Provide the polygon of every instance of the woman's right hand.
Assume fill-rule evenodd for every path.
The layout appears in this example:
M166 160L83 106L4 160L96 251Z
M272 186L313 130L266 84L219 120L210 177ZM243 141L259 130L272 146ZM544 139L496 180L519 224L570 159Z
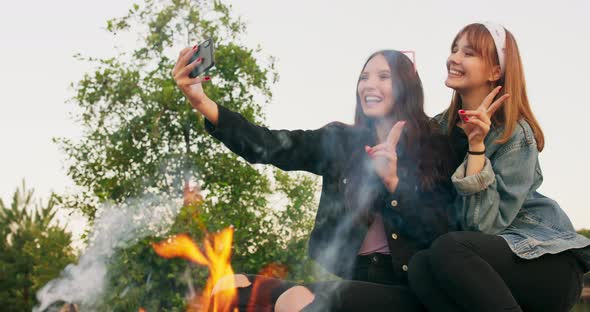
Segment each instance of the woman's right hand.
M387 189L392 193L396 191L399 181L397 173L397 163L398 159L397 154L397 145L400 139L402 131L407 121L398 121L391 129L384 143L379 144L373 147L365 146L365 150L373 160L376 173L380 176Z
M189 73L203 61L199 58L189 64L188 63L193 54L197 52L198 46L196 45L192 48L186 48L181 51L177 61L172 71L172 75L177 85L190 102L192 107L196 108L207 99L207 97L203 90L201 83L210 80L210 76L190 78Z
M468 138L469 146L470 150L477 151L485 150L484 141L490 129L492 116L499 108L510 96L509 94L504 94L494 102L494 98L498 95L502 87L498 86L489 93L484 99L479 107L475 110L459 110L458 113L462 121L459 125L464 131Z

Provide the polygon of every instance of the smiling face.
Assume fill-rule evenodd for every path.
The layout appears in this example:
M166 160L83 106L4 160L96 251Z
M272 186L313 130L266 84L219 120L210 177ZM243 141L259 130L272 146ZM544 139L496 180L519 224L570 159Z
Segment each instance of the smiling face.
M392 76L391 70L385 57L381 54L377 54L371 59L367 63L360 76L357 89L363 113L368 117L376 118L388 116L392 111L394 103Z
M481 54L477 52L475 48L468 42L466 35L462 35L454 44L450 55L447 60L447 67L448 75L444 85L455 90L460 93L467 92L481 88L489 88L491 82L499 79L499 71L495 69L493 71L490 67L484 60Z

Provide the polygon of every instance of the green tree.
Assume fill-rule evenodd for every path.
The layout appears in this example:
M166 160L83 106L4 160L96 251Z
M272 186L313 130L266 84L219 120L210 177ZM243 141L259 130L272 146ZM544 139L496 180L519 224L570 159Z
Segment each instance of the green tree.
M581 230L577 230L576 232L581 235L586 236L584 237L590 238L590 229L579 229Z
M219 1L194 1L182 0L160 1L147 0L141 5L135 4L124 17L112 19L107 22L107 30L115 36L122 32L138 34L139 44L134 50L106 59L77 56L80 60L94 62L98 68L73 86L76 93L72 100L80 110L78 119L84 130L81 140L57 139L68 159L68 174L83 191L60 197L63 204L80 210L92 220L100 204L105 201L123 202L130 197L140 197L146 194L179 194L184 180L189 177L200 184L206 197L203 205L183 207L169 233L187 232L198 240L204 235L200 224L205 224L208 231L214 232L231 225L235 228L234 245L232 262L235 271L255 273L268 263L278 262L289 267L290 278L302 279L307 276L309 263L305 259L306 242L316 204L317 179L308 175L283 173L268 167L252 166L223 147L205 132L202 116L196 115L172 80L171 71L180 50L208 37L214 38L216 67L210 71L212 82L204 85L207 94L230 109L240 112L251 121L263 124L262 104L269 102L272 95L270 87L278 78L272 57L262 58L260 47L254 50L241 45L239 38L245 34L245 24L231 15L231 7ZM159 238L151 237L117 253L111 260L109 286L104 303L115 311L136 309L139 304L153 310L177 309L181 305L188 282L178 278L187 270L201 282L204 273L182 261L164 260L155 255L148 243Z
M7 207L0 198L0 305L3 311L30 311L36 303L35 292L50 280L58 276L60 271L68 264L75 260L75 255L71 245L71 235L61 226L55 224L56 202L53 195L46 204L40 203L33 204L33 190L27 190L23 181L22 187L14 192L11 205Z

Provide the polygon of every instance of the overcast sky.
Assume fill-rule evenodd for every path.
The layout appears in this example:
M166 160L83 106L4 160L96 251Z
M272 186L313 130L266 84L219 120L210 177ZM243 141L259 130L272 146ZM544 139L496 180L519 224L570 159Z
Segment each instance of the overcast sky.
M571 218L576 228L590 227L590 208L586 196L590 171L588 156L590 151L585 126L589 124L590 54L590 1L449 1L314 1L245 0L231 2L234 14L242 17L247 24L247 33L242 41L250 47L261 46L265 55L276 56L280 81L273 87L274 99L266 108L267 122L273 128L316 128L335 120L352 122L357 77L366 58L378 49L416 50L417 67L425 88L427 113L432 116L448 106L451 92L443 85L446 74L445 63L452 39L462 26L472 22L491 20L502 24L515 35L521 51L531 105L546 135L546 147L540 157L545 179L540 191L558 201ZM81 129L68 117L75 107L64 102L74 94L68 85L80 79L84 73L92 70L92 65L79 62L72 57L76 53L97 57L113 57L115 41L104 29L107 19L124 15L135 1L123 0L66 0L40 1L0 1L0 195L6 203L23 178L45 199L51 190L59 192L72 185L63 168L64 157L51 139L55 137L78 137Z

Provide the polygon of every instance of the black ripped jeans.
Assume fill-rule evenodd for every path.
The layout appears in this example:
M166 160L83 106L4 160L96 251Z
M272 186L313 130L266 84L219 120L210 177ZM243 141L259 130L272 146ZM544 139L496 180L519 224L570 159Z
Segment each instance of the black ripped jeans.
M313 302L304 308L304 312L324 312L328 311L349 312L357 311L388 312L402 311L406 312L425 311L423 307L407 285L407 280L399 278L400 274L394 271L390 257L378 254L358 257L353 276L354 280L339 280L325 281L302 285L314 292L315 298ZM280 295L290 288L301 284L288 281L254 275L246 275L252 284L248 287L238 288L237 306L239 311L258 312L274 312L274 305Z
M525 260L515 255L502 237L475 232L452 232L439 237L429 249L418 252L411 260L409 266L409 281L412 289L429 311L524 311L563 312L569 311L581 296L583 269L575 256L569 250L558 254L547 254L533 260Z

